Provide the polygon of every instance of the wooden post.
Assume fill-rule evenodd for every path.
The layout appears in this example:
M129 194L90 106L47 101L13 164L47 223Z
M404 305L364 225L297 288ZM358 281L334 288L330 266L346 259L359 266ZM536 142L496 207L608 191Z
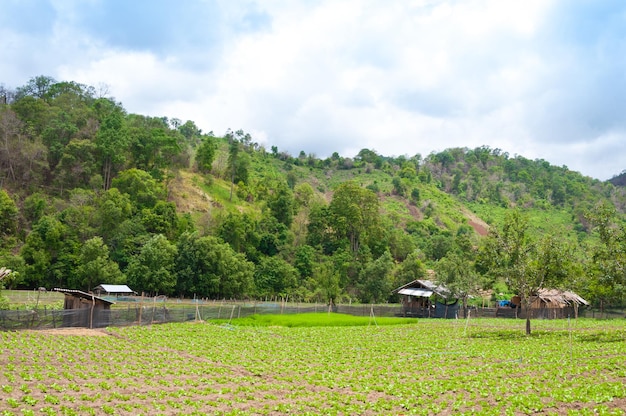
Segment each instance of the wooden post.
M154 321L154 319L156 308L156 296L154 296L153 299L153 308L151 320L151 325Z
M233 305L231 312L230 318L229 321L229 325L231 321L232 321L234 313L234 311L236 307L236 305Z
M92 304L90 314L90 319L89 328L92 329L93 327L93 314L95 306L95 298L92 294Z
M141 325L142 319L142 313L144 296L144 292L142 290L142 293L139 308L138 324Z

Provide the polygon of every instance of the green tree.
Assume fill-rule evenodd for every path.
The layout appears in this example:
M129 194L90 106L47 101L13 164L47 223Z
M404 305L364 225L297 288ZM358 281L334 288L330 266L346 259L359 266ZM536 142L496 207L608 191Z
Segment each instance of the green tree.
M232 201L233 190L236 182L237 168L239 160L239 156L241 148L241 143L231 135L227 135L229 142L229 147L228 164L231 180L230 195L229 200Z
M420 251L414 250L402 261L394 271L393 282L393 289L397 288L405 284L413 281L417 279L423 279L426 275L426 269L421 258Z
M109 258L109 249L104 243L101 237L93 237L85 242L82 246L78 258L78 265L75 277L76 281L72 286L81 288L84 290L90 291L94 286L101 283L114 284L120 284L124 283L125 279L119 268L118 264L113 261Z
M626 287L626 226L618 221L617 213L614 206L607 203L601 203L586 215L600 239L600 244L596 245L591 252L591 261L589 265L591 282L588 282L588 289L595 301L600 303L602 309L605 303L613 301L623 301Z
M65 147L58 166L56 172L57 183L61 188L70 189L77 187L83 187L87 186L94 175L98 174L95 155L96 151L96 146L92 141L84 139L72 139Z
M395 227L392 225L387 228L388 240L388 248L395 260L401 262L411 253L415 250L416 246L412 237L407 234L403 229Z
M294 190L294 196L295 202L297 207L309 207L313 199L314 191L311 185L306 182L295 185Z
M148 173L139 169L132 168L127 170L120 172L118 176L114 179L112 185L122 193L128 194L131 200L136 206L136 208L140 210L144 208L152 208L156 205L157 201L165 199L166 192L162 184L158 182Z
M6 191L0 188L0 238L4 238L12 236L16 233L18 224L18 210L16 204Z
M203 173L210 173L212 168L213 161L214 161L217 148L214 137L209 136L205 136L202 141L197 151L195 160L197 165L198 170Z
M296 269L284 260L276 256L271 257L263 257L255 269L254 279L257 295L260 297L285 296L290 294L291 290L297 286L297 281L298 273Z
M390 297L392 289L391 273L392 273L394 264L393 259L388 250L377 259L368 263L361 272L360 297L361 302L368 303L377 303L385 301Z
M39 192L35 192L25 198L23 204L22 213L28 222L35 223L45 214L48 207L48 203L45 195Z
M436 281L446 287L451 291L453 296L461 300L465 315L467 315L467 306L469 298L479 294L479 290L483 289L483 279L474 269L472 262L456 253L452 252L437 262L435 267L436 273Z
M108 115L104 117L96 138L96 144L100 157L102 169L102 175L104 182L104 189L107 190L111 187L114 171L125 159L125 153L128 143L128 133L125 124L123 112L120 108L115 107Z
M317 255L316 250L311 246L307 245L303 245L296 248L294 266L298 271L302 278L309 277L313 276L315 267Z
M178 230L178 216L176 210L176 205L172 202L158 201L153 208L144 208L141 212L141 219L142 223L148 232L158 234L163 234L170 239L174 239Z
M25 264L24 260L21 256L10 253L4 253L0 252L0 263L7 269L11 270L11 272L5 275L3 279L0 279L0 289L3 287L10 290L14 289L20 286L24 283L24 277Z
M339 275L331 261L324 261L315 266L314 271L314 277L317 283L318 290L322 292L324 298L329 305L334 305L340 293Z
M127 194L123 194L116 188L111 188L103 193L98 202L97 211L99 222L99 232L106 243L110 242L119 226L132 217L132 206L130 198Z
M169 295L173 293L176 285L176 275L174 271L175 260L177 252L176 246L169 242L165 236L158 234L150 238L142 248L138 255L131 259L126 272L128 283L136 290L153 294L164 294Z
M181 144L182 136L175 130L170 130L168 126L162 119L154 117L147 117L135 115L130 115L126 124L127 126L129 149L135 168L141 169L151 173L154 177L159 178L163 177L163 170L173 165L174 161L181 154L182 150Z
M490 259L490 269L493 274L503 276L508 287L520 296L523 307L526 313L526 335L531 334L531 313L530 309L533 299L541 288L559 286L567 277L571 268L572 255L570 250L554 236L548 235L537 242L530 237L528 221L517 209L507 213L502 227L493 227L486 242L484 254Z
M178 255L176 260L177 278L177 286L180 292L189 295L194 294L199 296L215 298L241 298L250 294L253 283L254 265L245 259L244 255L236 252L227 244L212 236L198 237L197 233L184 233L178 241Z
M75 269L76 253L79 243L73 238L72 234L65 225L53 216L44 216L33 226L33 230L29 233L21 250L21 254L25 262L25 283L29 288L46 287L62 287L66 286Z
M273 189L267 197L267 205L273 217L280 223L288 227L290 226L293 220L294 210L294 198L293 193L289 187L284 182L278 182L272 187Z
M228 214L220 220L217 230L217 235L226 242L237 252L246 254L251 260L256 257L256 252L259 241L259 237L256 232L257 224L251 216L245 213L234 212Z
M202 130L198 128L194 122L189 120L183 124L178 127L178 131L183 135L188 142L195 146L196 144L196 139L202 134Z
M335 234L336 238L340 240L346 238L349 242L350 251L355 254L358 252L361 242L379 237L380 228L379 200L375 193L365 188L360 187L356 182L350 181L341 184L334 193L333 198L329 206L331 226Z
M424 247L425 252L430 259L437 261L443 258L452 250L454 245L454 241L453 237L446 233L442 233L432 236L428 239L425 249Z
M50 91L52 86L56 83L55 79L49 76L40 75L30 79L27 84L16 89L16 101L26 96L31 96L37 98L43 99L48 97Z

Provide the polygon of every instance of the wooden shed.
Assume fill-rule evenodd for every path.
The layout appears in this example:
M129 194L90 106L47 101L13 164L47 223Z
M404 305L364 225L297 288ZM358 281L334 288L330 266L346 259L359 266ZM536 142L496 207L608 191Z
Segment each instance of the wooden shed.
M579 307L590 305L587 301L574 292L555 289L540 289L537 293L531 300L531 312L534 317L553 318L564 318L568 316L577 317Z
M79 327L94 328L105 327L110 324L110 306L115 303L92 294L77 290L55 288L54 291L64 293L65 297L64 305L63 324L64 327Z
M403 316L449 318L456 318L459 307L458 300L452 296L449 289L430 280L417 279L398 288L393 291L401 296Z

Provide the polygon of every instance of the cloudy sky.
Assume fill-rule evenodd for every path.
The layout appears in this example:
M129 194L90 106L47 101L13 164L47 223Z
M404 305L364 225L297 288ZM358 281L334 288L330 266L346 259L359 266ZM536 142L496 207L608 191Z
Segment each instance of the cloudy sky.
M297 155L301 150L323 158L335 151L350 158L366 147L386 156L427 154L453 147L473 148L484 145L531 159L540 158L602 180L626 170L626 2L619 0L264 0L0 0L0 84L14 89L38 74L99 87L104 86L129 112L195 121L202 130L222 134L229 128L249 132L257 142Z

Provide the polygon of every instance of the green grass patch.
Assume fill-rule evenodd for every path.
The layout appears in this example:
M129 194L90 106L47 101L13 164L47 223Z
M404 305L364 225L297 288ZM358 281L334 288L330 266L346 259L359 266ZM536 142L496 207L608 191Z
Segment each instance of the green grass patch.
M39 308L48 307L63 307L64 294L57 292L49 291L45 292L41 292L33 290L2 290L2 296L9 302L9 307L13 309L18 308L33 308L37 305Z
M218 323L229 322L237 326L258 326L269 327L273 326L290 327L342 327L378 325L382 326L393 325L398 325L415 324L417 320L410 318L380 317L365 317L334 313L321 312L317 313L307 313L291 315L260 315L258 314L232 320L214 320L210 322Z

